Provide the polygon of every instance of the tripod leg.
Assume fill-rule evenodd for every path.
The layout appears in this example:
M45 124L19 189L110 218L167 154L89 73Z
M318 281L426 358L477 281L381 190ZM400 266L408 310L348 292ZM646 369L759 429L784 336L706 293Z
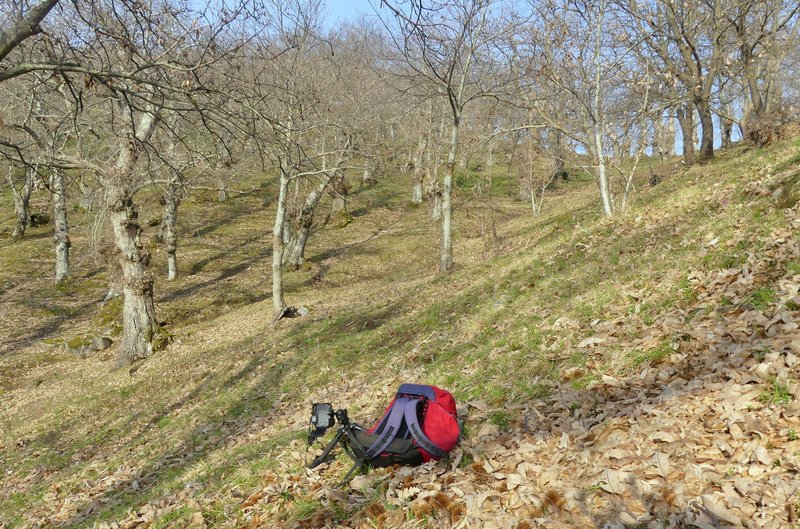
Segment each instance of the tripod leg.
M328 444L320 455L312 461L308 468L314 468L326 461L331 452L337 443L341 442L343 435L343 430L341 427L333 438Z
M344 477L339 484L340 487L344 487L350 481L357 471L361 469L364 465L363 459L358 459Z
M354 461L358 460L362 460L362 463L366 461L366 452L367 448L362 445L355 435L353 428L348 428L345 432L348 438L346 441L353 453L351 457Z

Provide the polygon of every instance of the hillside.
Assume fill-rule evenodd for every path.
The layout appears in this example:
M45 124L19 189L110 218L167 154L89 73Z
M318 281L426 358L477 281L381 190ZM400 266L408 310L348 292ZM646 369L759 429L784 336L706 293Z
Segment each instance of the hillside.
M792 527L800 522L800 248L800 139L763 149L735 148L708 164L671 174L653 188L642 182L627 215L601 220L595 184L578 177L548 192L543 215L531 218L528 205L514 201L512 181L500 174L491 200L499 239L491 240L486 196L472 197L470 174L462 178L455 206L455 272L446 276L436 274L438 231L423 208L409 206L405 178L388 179L352 195L352 223L343 228L321 227L309 241L309 266L287 275L287 302L309 308L310 315L270 325L269 272L272 186L241 193L222 206L201 192L182 206L178 281L157 280L157 309L175 342L134 369L114 369L114 347L82 360L65 351L64 342L114 328L120 305L99 303L108 285L103 266L89 252L94 225L80 212L72 216L77 277L58 289L50 284L50 230L33 227L25 240L0 246L0 527L120 527L124 528L209 527ZM464 440L449 463L370 472L341 489L335 485L349 466L344 456L328 468L304 471L305 431L311 402L330 401L363 424L376 420L399 384L408 381L435 384L453 391L466 419ZM164 257L157 253L151 268L164 271ZM5 199L0 219L11 216Z

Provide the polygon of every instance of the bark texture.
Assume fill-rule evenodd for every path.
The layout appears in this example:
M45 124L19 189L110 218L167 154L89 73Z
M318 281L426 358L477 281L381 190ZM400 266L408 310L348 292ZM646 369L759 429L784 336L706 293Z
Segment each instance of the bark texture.
M29 208L30 198L33 187L33 183L35 171L30 167L25 167L25 176L23 185L18 192L15 187L8 176L14 196L14 205L16 221L12 234L12 238L20 238L24 237L29 220Z
M361 184L364 186L369 186L374 185L377 181L374 175L373 170L372 163L370 160L366 160L362 175Z
M346 212L346 200L349 193L349 188L343 171L339 171L338 167L333 169L331 175L328 177L329 181L330 193L333 199L331 213L332 215Z
M701 139L699 151L699 156L701 160L708 160L714 157L714 129L711 108L707 98L697 99L695 105L699 115L701 127Z
M141 228L138 222L138 211L133 199L132 185L134 168L141 153L141 142L147 141L155 130L157 119L153 109L148 107L143 113L132 134L123 144L115 164L104 180L109 216L122 276L121 281L124 298L123 311L123 333L119 351L119 363L124 364L145 358L165 344L156 317L153 295L153 280L147 269L151 257L140 240Z
M453 267L452 236L452 213L451 198L458 144L460 117L458 114L454 114L454 118L451 128L450 146L448 156L443 182L441 198L442 230L441 246L440 267L440 272L449 272Z
M159 331L155 311L153 296L153 279L147 271L150 257L140 241L141 228L138 222L138 211L129 193L123 190L114 193L109 205L109 215L114 235L115 246L119 254L119 260L122 273L122 288L124 297L123 312L123 333L120 351L122 363L129 363L149 356L153 350L153 341Z
M60 169L53 168L51 174L51 185L54 226L55 276L55 283L61 283L69 274L69 251L71 246L71 242L69 236L66 206L65 186L63 174Z
M20 9L17 18L12 18L0 23L0 62L17 46L29 37L41 31L39 25L50 11L58 2L58 0L43 0L34 3L24 14Z
M284 250L284 229L286 217L286 203L288 187L290 182L289 175L289 170L284 160L281 160L281 174L275 220L273 227L272 272L272 285L273 307L274 311L273 318L274 322L281 316L286 305L284 300L282 274L282 266Z
M322 182L315 188L311 192L306 198L297 217L295 225L295 229L291 236L289 243L289 248L284 257L284 263L296 271L305 262L304 253L313 222L314 214L329 182L330 178L324 178Z
M420 139L417 146L414 159L414 167L412 189L412 195L411 202L415 204L420 204L423 199L423 191L425 171L424 164L424 157L425 145L426 143L424 139Z
M613 207L610 194L603 140L603 119L601 108L602 70L603 64L600 51L601 36L605 11L605 3L600 1L595 40L595 61L594 99L591 111L592 122L594 154L597 170L596 176L604 214L607 218L613 215Z
M227 184L227 180L224 178L218 178L218 202L223 203L227 201L229 197L229 194Z
M165 206L163 222L162 235L167 254L167 280L173 280L177 278L177 230L178 208L180 204L180 178L176 171L174 172L167 186L165 197Z

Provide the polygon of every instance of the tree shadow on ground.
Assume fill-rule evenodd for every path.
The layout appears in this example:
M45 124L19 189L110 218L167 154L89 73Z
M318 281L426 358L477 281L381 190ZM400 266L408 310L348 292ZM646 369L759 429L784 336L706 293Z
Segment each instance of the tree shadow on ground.
M36 344L42 340L62 331L63 327L87 316L100 304L96 301L88 301L79 305L67 314L54 316L47 319L47 321L32 329L23 333L20 337L13 339L0 341L0 355L9 354L13 352Z
M303 361L302 354L284 356L279 361L267 354L254 354L246 365L223 380L211 382L209 373L192 382L192 389L167 407L153 412L143 411L134 414L124 423L116 426L101 417L95 417L93 430L106 432L71 458L89 465L100 454L106 453L112 447L129 452L129 467L138 468L137 451L144 449L148 431L158 427L161 421L201 402L215 392L214 387L230 387L256 373L260 373L240 399L231 402L212 416L180 434L180 440L164 450L128 478L114 482L105 490L96 495L71 518L51 525L55 527L71 527L91 524L117 512L121 506L135 507L156 499L165 492L180 492L181 486L169 491L173 480L211 455L228 446L246 433L265 427L281 416L272 407L279 388L295 365ZM35 450L31 457L47 457L41 453L43 447L47 447L46 452L59 453L57 445L70 438L68 433L85 424L85 418L79 417L52 430L46 431L26 443L21 450ZM41 469L53 480L52 474L74 465L66 465ZM243 415L241 403L256 403L254 411ZM251 339L234 347L256 346ZM246 464L246 460L237 459L236 464ZM92 484L88 482L84 484L88 489ZM250 458L261 457L254 453Z

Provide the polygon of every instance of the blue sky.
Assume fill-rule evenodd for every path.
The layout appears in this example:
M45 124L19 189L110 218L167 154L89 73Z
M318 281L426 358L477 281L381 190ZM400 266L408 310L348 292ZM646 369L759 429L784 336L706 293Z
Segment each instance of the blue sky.
M369 0L324 0L326 17L325 22L326 26L330 27L342 20L351 20L357 18L360 13L369 15L374 13L373 9L370 4ZM375 6L379 6L380 0L372 0Z

